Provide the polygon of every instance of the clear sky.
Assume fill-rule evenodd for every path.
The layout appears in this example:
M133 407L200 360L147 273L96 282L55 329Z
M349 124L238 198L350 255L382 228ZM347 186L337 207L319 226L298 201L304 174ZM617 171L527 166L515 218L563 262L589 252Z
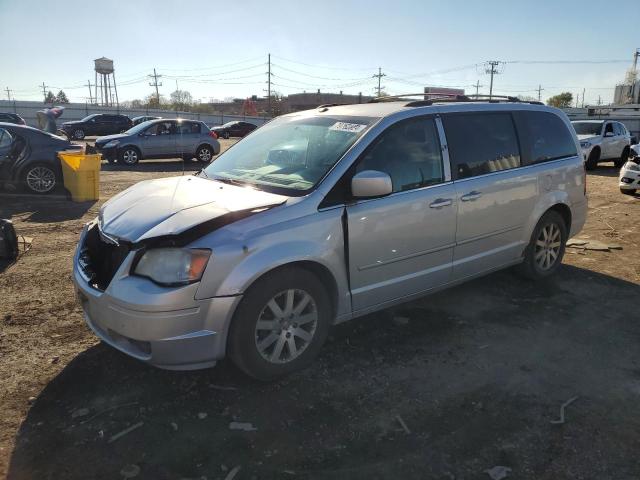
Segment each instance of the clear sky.
M155 68L162 75L160 93L167 96L178 86L202 101L265 94L267 54L271 52L274 89L284 94L315 90L372 94L378 66L386 76L381 81L388 94L421 91L423 86L461 86L474 93L473 84L480 80L480 92L488 92L489 79L480 64L488 60L506 61L494 82L494 93L537 96L536 88L542 84L542 98L567 90L575 94L586 88L586 103L611 102L615 84L622 81L640 41L640 0L620 0L616 2L545 0L528 1L326 0L215 1L193 0L96 0L0 0L0 88L13 90L12 98L40 100L43 81L55 92L62 86L71 100L83 102L88 95L87 80L93 81L93 59L103 56L114 59L120 100L141 99L152 92L147 76ZM562 63L566 61L589 61L594 63Z

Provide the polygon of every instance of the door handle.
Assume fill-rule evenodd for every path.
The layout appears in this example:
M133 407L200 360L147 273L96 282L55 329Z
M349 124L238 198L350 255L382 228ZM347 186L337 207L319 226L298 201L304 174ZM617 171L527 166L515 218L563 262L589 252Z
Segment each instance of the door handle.
M463 202L474 201L481 197L482 193L477 191L473 191L464 195L460 198Z
M450 199L445 199L439 198L430 203L429 206L430 208L434 208L438 209L446 206L450 206L452 204L452 200Z

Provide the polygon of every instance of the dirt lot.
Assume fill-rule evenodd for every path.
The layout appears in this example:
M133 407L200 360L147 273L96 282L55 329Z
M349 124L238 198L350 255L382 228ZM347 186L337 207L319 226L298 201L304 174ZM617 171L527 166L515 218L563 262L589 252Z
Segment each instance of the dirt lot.
M167 372L148 367L98 342L84 325L74 297L70 275L72 255L82 223L94 217L102 201L141 179L182 174L182 163L150 162L126 172L105 164L102 176L100 203L75 205L63 198L40 198L9 195L0 197L0 217L12 218L20 234L34 237L33 249L0 275L0 475L13 479L143 478L148 479L359 478L488 479L487 469L500 465L511 469L509 479L640 479L640 324L636 303L640 298L640 199L619 194L615 169L606 163L589 176L590 210L587 226L580 236L623 247L609 252L569 250L559 275L546 282L531 285L507 270L407 305L394 317L389 313L374 315L335 327L318 361L309 369L272 385L250 381L226 361L205 372ZM251 422L257 431L238 431L228 428L231 421ZM578 396L566 409L566 424L552 424L559 416L561 403ZM132 426L139 427L110 443L111 437Z

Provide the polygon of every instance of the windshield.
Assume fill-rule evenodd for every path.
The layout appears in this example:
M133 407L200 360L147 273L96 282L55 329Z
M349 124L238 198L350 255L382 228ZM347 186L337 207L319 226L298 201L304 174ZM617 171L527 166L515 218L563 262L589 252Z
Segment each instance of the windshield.
M602 122L571 122L575 130L577 135L591 135L595 136L600 135L602 127Z
M321 116L287 116L275 120L256 130L232 148L228 150L203 171L207 177L233 181L255 186L265 190L291 195L300 195L314 187L366 129L377 119L369 117Z
M151 123L154 120L148 120L138 124L126 131L124 132L127 134L135 134L133 135L140 133L149 127Z

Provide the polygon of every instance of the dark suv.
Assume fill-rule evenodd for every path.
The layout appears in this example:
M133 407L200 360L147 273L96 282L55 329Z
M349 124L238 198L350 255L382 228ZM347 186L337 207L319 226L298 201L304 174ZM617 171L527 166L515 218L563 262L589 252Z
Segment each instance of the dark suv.
M26 125L26 123L23 118L18 115L14 113L2 112L0 112L0 122L12 123L15 124L22 125Z
M101 136L120 133L125 131L132 127L132 121L128 116L117 114L92 114L79 121L74 121L64 122L60 128L69 138L82 139L86 136Z

